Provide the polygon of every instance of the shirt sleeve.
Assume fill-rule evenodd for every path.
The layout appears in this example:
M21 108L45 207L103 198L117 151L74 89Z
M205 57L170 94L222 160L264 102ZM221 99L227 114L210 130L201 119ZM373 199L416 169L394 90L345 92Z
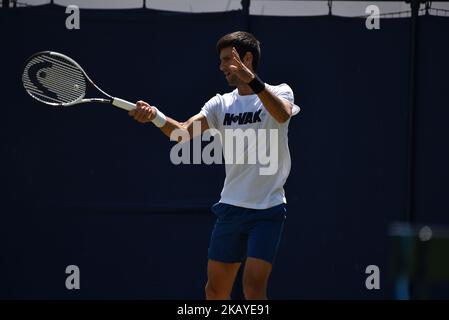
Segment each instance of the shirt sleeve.
M276 87L275 95L276 93L276 95L285 99L288 101L293 105L294 103L294 95L292 90L290 86L284 83Z
M205 103L200 112L202 114L206 117L208 124L209 128L211 128L218 129L219 125L218 124L218 114L220 109L221 101L218 94L217 95L213 97L208 101Z

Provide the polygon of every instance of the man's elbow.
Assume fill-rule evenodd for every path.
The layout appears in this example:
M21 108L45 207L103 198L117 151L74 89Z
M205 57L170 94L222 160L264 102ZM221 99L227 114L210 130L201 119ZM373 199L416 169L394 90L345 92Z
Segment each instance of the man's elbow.
M175 141L178 143L184 143L190 141L192 137L189 131L189 129L186 123L180 123L171 131L170 135L170 139L171 141Z
M276 116L277 123L278 122L282 124L286 122L291 118L292 114L291 110L286 111L279 114L277 118Z
M284 117L278 120L277 121L281 124L283 124L287 122L290 118L291 117Z

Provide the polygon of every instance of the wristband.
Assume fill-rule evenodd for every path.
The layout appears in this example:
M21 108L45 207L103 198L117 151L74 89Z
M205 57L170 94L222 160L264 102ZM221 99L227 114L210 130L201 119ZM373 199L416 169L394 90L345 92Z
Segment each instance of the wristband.
M154 106L153 107L156 111L156 115L154 119L152 120L153 124L160 128L164 126L166 122L166 116Z
M265 84L255 73L255 76L248 84L254 93L257 94L264 90L265 86Z

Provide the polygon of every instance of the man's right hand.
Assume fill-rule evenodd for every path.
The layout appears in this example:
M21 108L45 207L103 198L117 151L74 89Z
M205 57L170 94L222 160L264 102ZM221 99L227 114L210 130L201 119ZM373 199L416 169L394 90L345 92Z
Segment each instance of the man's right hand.
M136 108L127 113L137 121L141 123L145 123L150 122L155 118L156 114L156 110L147 103L143 101L138 101L136 104Z

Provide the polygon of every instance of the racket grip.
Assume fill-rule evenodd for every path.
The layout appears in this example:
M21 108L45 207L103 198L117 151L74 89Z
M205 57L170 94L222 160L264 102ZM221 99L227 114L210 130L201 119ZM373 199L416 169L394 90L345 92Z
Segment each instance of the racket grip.
M113 98L112 102L112 106L113 105L117 107L121 108L128 111L135 109L136 107L135 103L132 103L122 99L118 98Z

